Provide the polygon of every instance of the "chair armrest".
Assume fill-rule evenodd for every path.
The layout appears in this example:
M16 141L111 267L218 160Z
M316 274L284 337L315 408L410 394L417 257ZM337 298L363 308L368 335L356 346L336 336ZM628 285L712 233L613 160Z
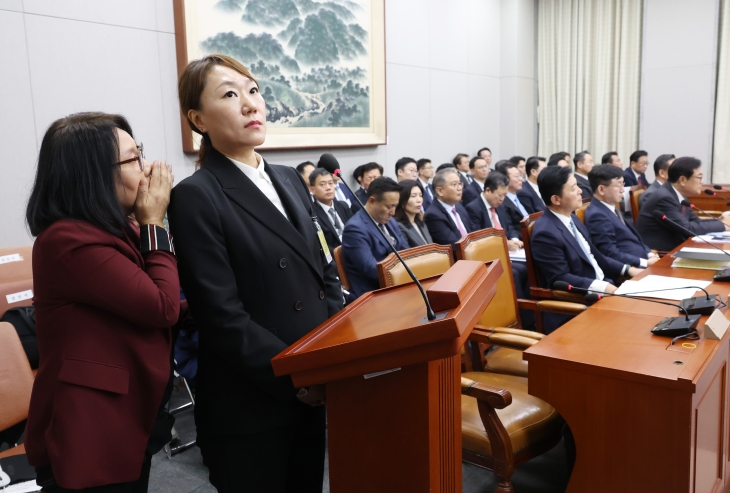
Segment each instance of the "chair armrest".
M475 330L482 332L489 332L495 334L508 334L530 338L537 340L543 339L546 335L533 331L510 327L488 327L478 324L475 326Z
M475 342L484 343L496 346L519 350L524 350L530 348L541 339L514 334L506 333L495 333L488 329L486 330L474 329L468 339Z
M583 304L563 301L547 300L542 300L537 302L537 306L540 311L565 314L576 315L586 310L587 306Z
M512 403L512 397L509 391L507 390L477 382L463 377L461 377L461 394L473 397L481 401L485 401L492 407L496 409L503 409Z

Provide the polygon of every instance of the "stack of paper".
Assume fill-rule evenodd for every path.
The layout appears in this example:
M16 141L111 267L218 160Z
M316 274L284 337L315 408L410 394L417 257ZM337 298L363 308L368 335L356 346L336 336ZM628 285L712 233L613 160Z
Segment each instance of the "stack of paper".
M520 248L519 250L515 251L510 251L509 254L511 260L514 261L526 262L526 256L524 248Z
M711 284L711 281L705 281L652 275L650 275L638 281L627 280L616 290L616 294L631 295L644 297L674 300L680 301L684 299L693 297L699 288L705 288ZM645 291L652 291L648 293L642 293Z

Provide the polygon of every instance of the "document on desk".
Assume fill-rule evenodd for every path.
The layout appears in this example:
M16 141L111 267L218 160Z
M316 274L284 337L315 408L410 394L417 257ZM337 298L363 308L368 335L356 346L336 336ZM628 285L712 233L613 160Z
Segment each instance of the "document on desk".
M674 254L674 257L679 258L710 261L726 261L730 260L730 251L726 250L717 249L698 248L684 247Z
M629 280L624 282L614 293L631 296L634 295L643 297L675 300L679 301L694 296L698 290L696 287L705 288L711 284L711 281L705 281L661 276L653 275L649 275L638 281ZM651 293L637 294L645 291L652 291Z
M509 256L512 261L515 261L526 262L526 256L525 249L523 248L518 249L520 250L515 251L511 251L509 252Z

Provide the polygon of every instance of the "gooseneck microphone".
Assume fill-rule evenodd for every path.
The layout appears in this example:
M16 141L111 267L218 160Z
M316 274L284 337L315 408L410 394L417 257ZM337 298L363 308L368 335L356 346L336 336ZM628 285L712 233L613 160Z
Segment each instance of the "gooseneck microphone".
M326 170L336 176L340 178L340 181L355 198L375 226L375 228L380 234L404 267L408 274L417 286L422 296L426 306L427 312L427 320L431 321L437 318L431 306L424 289L419 281L391 243L382 231L378 223L370 214L364 205L356 194L354 194L341 175L341 171L339 163L335 157L329 153L325 153L320 158L318 162L318 166Z
M719 185L713 185L713 188L716 190L720 190L722 191L727 190L725 188Z
M705 188L704 193L711 196L715 196L717 195L716 192L711 189L706 189Z
M683 311L688 314L711 314L716 307L717 299L719 295L715 295L711 298L709 293L703 288L698 286L684 286L684 287L650 290L635 292L623 296L635 297L635 295L693 288L703 291L706 297L699 296L684 299L680 301L680 312ZM571 292L582 288L576 288L564 281L556 281L553 286L553 289ZM723 303L721 295L720 297L720 303ZM642 299L645 297L636 297Z
M586 293L585 300L590 303L594 303L606 296L612 296L633 299L676 307L684 314L684 317L669 317L662 320L651 329L651 332L656 335L667 336L671 337L684 336L696 331L696 327L700 318L701 314L694 314L690 315L681 305L668 302L617 294L599 293L593 291L589 289L579 288L568 284L563 281L556 281L553 285L553 289L564 290L566 285L570 288L569 291L574 291Z
M696 210L704 214L709 217L711 217L715 219L720 219L716 216L711 214L701 209L695 205L689 202L689 201L685 199L680 203L683 205L691 209ZM711 190L706 190L707 193ZM713 191L712 195L715 195Z
M656 210L652 212L654 217L665 224L671 224L670 229L680 230L685 234L699 238L702 241L721 252L730 258L730 253L729 253L710 242L674 221L666 217L666 216L662 211ZM713 277L714 280L720 282L730 282L730 269L722 269L717 271Z

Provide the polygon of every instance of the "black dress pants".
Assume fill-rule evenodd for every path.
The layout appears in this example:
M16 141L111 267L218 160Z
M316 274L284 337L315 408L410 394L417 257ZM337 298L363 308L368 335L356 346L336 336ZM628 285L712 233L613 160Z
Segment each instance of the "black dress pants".
M302 405L298 421L294 424L249 435L226 435L206 437L199 435L197 442L202 454L204 464L209 468L209 482L221 493L321 493L323 488L325 445L325 431L326 423L324 406L313 407Z

